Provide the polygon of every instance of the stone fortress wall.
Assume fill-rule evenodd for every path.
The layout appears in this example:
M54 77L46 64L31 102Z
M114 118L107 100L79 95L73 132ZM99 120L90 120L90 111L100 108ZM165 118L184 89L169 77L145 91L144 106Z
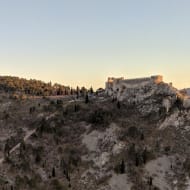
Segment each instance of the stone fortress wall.
M105 88L107 94L111 95L120 91L120 92L125 89L131 89L140 88L149 85L158 84L162 82L163 82L163 77L160 75L157 75L153 76L144 78L128 79L124 79L123 77L119 78L109 77L106 83L106 90Z
M137 105L140 103L145 106L144 113L148 110L151 111L147 108L151 108L151 110L154 105L156 110L158 106L155 106L155 104L151 98L153 94L155 98L157 94L161 94L159 98L162 98L162 105L166 110L166 112L168 112L173 104L176 100L177 94L177 90L174 88L169 84L163 82L163 76L159 75L154 75L156 76L152 76L143 78L130 79L118 78L109 77L106 83L106 87L105 91L107 95L112 96L112 97L117 99L117 101L121 101L126 100L124 101L132 105L136 104ZM147 104L149 106L146 108Z
M107 95L111 96L119 101L121 101L125 100L129 103L136 104L145 100L149 99L153 95L158 93L163 95L163 106L165 107L167 112L168 112L171 107L177 99L177 98L181 100L182 100L184 109L185 108L190 108L190 96L184 95L177 89L173 87L171 83L168 84L163 82L163 76L159 75L154 75L156 76L152 76L143 78L127 79L125 79L122 77L119 78L109 77L106 83L105 91ZM157 84L161 84L161 86L159 85Z

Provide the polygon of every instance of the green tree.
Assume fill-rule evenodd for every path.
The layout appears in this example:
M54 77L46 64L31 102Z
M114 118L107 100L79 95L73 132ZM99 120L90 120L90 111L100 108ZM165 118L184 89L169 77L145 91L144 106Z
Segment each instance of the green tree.
M121 105L119 101L117 103L117 108L120 109L121 107Z
M89 91L90 91L90 94L93 94L94 92L93 87L92 89L92 85Z
M88 94L86 94L85 101L86 105L87 104L89 103L89 99Z
M53 166L52 173L52 177L55 177L56 176L55 169Z
M124 160L122 160L120 166L120 173L123 174L125 173L125 164Z

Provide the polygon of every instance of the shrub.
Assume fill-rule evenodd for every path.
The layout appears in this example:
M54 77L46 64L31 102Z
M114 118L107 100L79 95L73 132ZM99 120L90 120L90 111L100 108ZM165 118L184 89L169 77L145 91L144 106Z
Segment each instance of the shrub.
M55 179L51 181L51 185L52 189L59 190L67 190L68 188L62 184L61 183L59 180Z
M134 126L129 128L127 133L129 137L133 138L137 138L139 135L139 130Z
M188 174L190 177L190 159L188 157L183 164L183 166L185 170Z
M97 109L95 111L91 112L89 118L89 122L96 125L105 125L109 124L110 121L111 123L112 116L112 112L107 110L105 110L101 108Z

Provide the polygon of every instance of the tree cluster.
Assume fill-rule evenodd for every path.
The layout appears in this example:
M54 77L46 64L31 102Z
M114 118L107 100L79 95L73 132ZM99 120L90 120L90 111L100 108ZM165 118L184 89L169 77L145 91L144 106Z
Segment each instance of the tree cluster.
M10 92L16 93L17 92L24 94L40 96L60 95L66 95L71 94L72 89L71 91L70 87L62 86L64 85L56 84L52 85L51 82L47 83L44 82L39 80L31 79L29 80L17 77L7 76L0 76L0 89L1 91Z

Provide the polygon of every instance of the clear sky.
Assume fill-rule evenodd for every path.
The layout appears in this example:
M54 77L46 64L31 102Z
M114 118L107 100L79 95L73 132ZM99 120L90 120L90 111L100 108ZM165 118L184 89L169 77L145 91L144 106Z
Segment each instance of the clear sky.
M40 79L44 81L51 81L73 86L80 85L99 87L104 87L104 83L108 76L123 76L127 78L148 76L154 74L162 74L166 82L172 81L177 88L190 87L190 0L0 0L0 74Z

